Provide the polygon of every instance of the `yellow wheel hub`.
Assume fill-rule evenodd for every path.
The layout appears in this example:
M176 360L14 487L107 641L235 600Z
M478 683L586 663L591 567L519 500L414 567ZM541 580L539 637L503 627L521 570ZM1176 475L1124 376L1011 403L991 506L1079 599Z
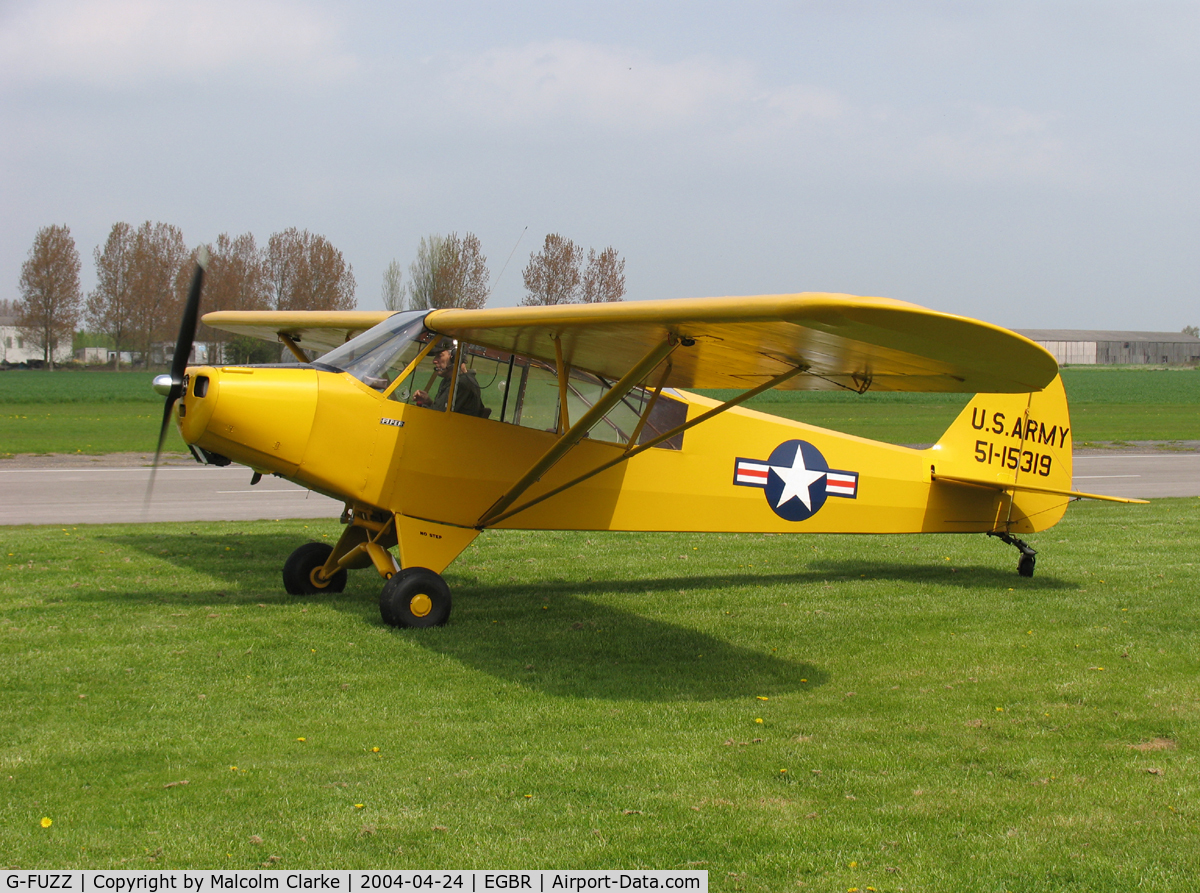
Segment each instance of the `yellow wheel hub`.
M423 593L412 596L409 606L412 614L417 617L425 617L432 611L433 603L429 596Z
M310 573L310 581L316 588L323 589L328 587L330 583L330 579L324 578L321 573L323 567L315 567Z

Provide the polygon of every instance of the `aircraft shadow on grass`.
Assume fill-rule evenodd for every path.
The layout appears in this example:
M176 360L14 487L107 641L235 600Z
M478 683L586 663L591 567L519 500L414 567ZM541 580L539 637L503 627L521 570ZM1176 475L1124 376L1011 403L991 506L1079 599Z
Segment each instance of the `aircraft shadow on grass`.
M649 617L662 592L709 593L731 590L728 609L735 616L768 604L777 611L781 586L793 589L783 597L802 610L805 587L866 580L950 585L964 590L1012 589L1015 573L986 566L963 566L954 572L941 564L859 560L811 563L800 571L777 573L727 573L618 580L563 581L530 579L500 584L482 583L472 571L448 575L456 583L455 617L446 628L395 630L392 634L492 676L555 695L655 702L720 700L758 695L769 696L814 689L831 681L828 673L815 665L769 654L766 649L785 646L793 651L804 635L803 616L798 614L796 635L777 643L763 639L761 651L731 643L719 635ZM104 538L199 574L229 582L185 593L157 588L154 583L90 594L94 599L189 604L263 602L280 606L320 604L358 616L365 625L379 626L377 577L367 571L351 575L345 593L295 597L283 593L278 559L296 545L292 534L242 533L236 535L165 537L160 534L124 535ZM1042 591L1073 588L1075 584L1049 577L1021 580L1021 588ZM646 614L605 604L605 596L640 597L647 600ZM712 606L718 623L728 615L719 603ZM745 588L756 590L748 604Z

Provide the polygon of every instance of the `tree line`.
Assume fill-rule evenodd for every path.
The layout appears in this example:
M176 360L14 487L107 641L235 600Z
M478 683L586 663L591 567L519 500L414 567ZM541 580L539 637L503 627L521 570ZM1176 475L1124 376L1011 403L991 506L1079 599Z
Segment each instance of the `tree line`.
M204 310L347 310L356 307L354 272L343 256L324 236L293 228L273 234L261 249L250 232L233 238L222 233L214 243L189 249L178 226L149 220L136 228L125 222L114 223L103 246L93 249L97 286L84 296L80 284L81 259L68 226L54 225L39 229L22 269L18 299L10 309L20 328L51 369L59 343L70 343L78 328L106 336L116 352L118 369L121 351L139 351L148 359L155 344L174 342L191 275L202 247L209 255ZM229 336L209 330L198 333L199 341L221 341Z
M223 232L214 242L189 250L179 228L167 223L147 221L136 228L122 221L113 225L103 246L94 248L96 287L85 295L80 286L81 258L66 224L40 228L21 271L19 298L0 307L16 317L18 326L51 369L59 343L69 343L78 329L105 336L116 353L118 369L122 351L140 352L148 362L154 345L173 342L196 258L203 248L209 255L203 312L218 310L352 310L356 306L354 269L324 236L293 228L273 234L261 248L251 232L232 237ZM454 233L421 238L406 283L400 264L393 259L383 276L382 300L386 309L482 308L490 298L490 272L477 235ZM547 234L540 251L532 252L523 273L525 306L618 301L625 297L625 262L613 247L588 251L558 233ZM244 340L200 325L196 341L232 348L234 362L258 359Z
M490 295L487 261L476 235L451 233L447 235L431 235L420 240L415 258L409 267L409 279L404 283L402 266L394 259L383 275L382 301L389 310L421 310L453 307L475 309L484 307ZM585 259L581 246L557 233L546 235L541 251L532 252L523 273L525 289L522 305L548 305L568 303L592 303L622 300L626 292L624 261L611 245L599 253L590 248Z

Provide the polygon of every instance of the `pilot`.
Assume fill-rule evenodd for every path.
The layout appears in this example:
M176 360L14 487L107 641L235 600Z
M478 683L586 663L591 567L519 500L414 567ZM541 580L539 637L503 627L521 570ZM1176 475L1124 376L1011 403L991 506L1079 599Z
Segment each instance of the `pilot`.
M434 348L431 354L436 375L441 379L436 393L432 398L425 390L417 390L413 395L413 401L416 405L441 411L445 410L448 399L453 368L454 348L452 344L444 342ZM481 417L486 415L478 383L473 373L463 367L457 378L453 411Z

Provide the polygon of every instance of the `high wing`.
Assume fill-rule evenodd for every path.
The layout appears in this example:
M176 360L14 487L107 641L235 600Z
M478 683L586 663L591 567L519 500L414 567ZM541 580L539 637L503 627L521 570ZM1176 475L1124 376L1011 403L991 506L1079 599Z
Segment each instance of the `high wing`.
M819 293L789 295L645 301L472 310L446 309L430 311L424 323L435 332L475 344L554 362L557 343L566 364L615 380L624 375L666 338L678 338L682 346L671 354L664 386L695 389L755 387L798 367L806 371L780 384L780 388L985 393L1041 391L1059 371L1053 356L1034 342L1000 327L890 299Z
M798 367L805 371L777 385L782 389L988 393L1041 391L1058 373L1054 357L1029 339L997 326L896 300L821 293L789 295L711 298L469 310L445 309L430 311L424 324L437 333L478 345L554 363L559 350L565 363L616 381L668 338L678 339L683 346L672 352L663 386L696 389L751 389ZM271 340L291 340L306 349L330 350L392 315L389 311L220 311L204 315L203 321L214 328Z
M217 311L203 315L202 322L211 327L272 342L290 339L296 346L315 351L318 355L338 347L346 341L382 322L392 315L392 311Z

